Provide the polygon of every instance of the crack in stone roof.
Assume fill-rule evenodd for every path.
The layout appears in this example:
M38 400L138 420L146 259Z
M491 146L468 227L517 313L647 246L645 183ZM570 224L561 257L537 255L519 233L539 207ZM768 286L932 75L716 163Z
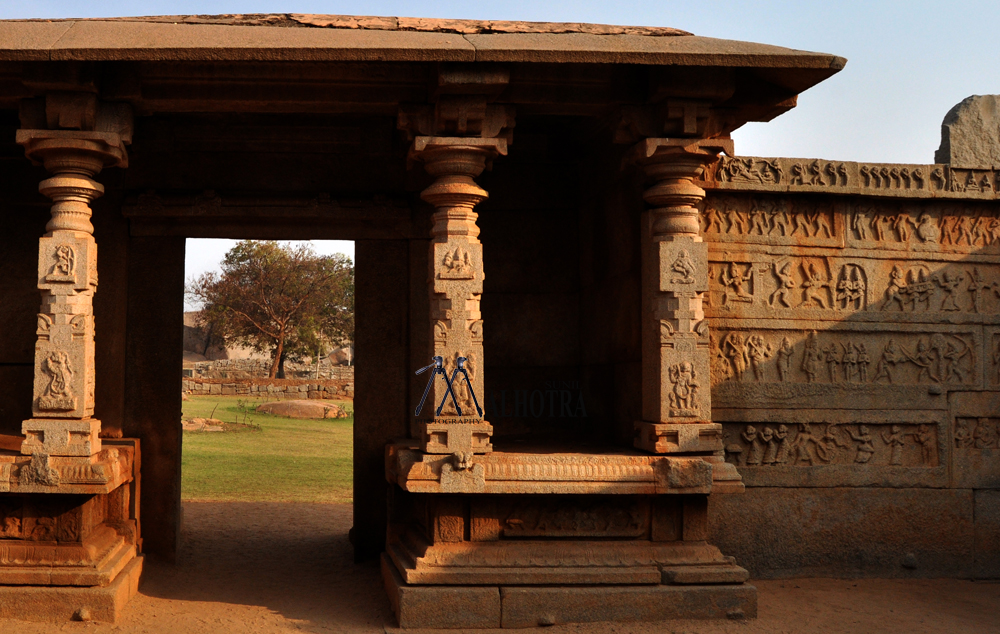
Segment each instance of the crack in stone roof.
M689 36L693 34L682 30L666 27L626 26L580 23L473 20L368 16L330 15L289 13L285 14L243 14L151 16L47 20L43 19L9 21L42 21L46 22L91 21L140 22L178 24L209 24L214 25L301 28L325 28L367 30L433 32L439 33L474 34L560 34L579 33L595 35L633 35L657 37L672 36Z

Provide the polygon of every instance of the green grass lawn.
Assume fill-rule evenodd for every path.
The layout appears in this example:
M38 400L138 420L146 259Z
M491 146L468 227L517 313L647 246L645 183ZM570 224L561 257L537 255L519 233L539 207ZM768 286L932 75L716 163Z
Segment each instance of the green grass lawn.
M265 401L235 396L192 396L183 405L184 418L211 417L230 423L244 423L247 427L232 425L240 431L210 432L184 432L182 464L182 498L186 500L331 502L348 503L352 501L353 403L339 402L352 416L346 419L294 419L255 412L253 408Z

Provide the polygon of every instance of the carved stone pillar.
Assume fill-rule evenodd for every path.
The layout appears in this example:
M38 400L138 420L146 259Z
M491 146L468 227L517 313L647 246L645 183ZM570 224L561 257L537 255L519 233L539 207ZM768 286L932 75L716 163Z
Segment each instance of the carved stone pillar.
M90 220L91 212L89 203L103 193L103 186L92 179L106 166L126 166L127 160L122 137L118 133L69 130L18 130L17 138L29 159L44 166L54 175L40 183L39 191L53 200L51 218L39 243L38 281L42 302L37 322L32 418L22 423L22 454L54 456L90 456L101 452L100 422L93 418L95 374L93 296L97 286L97 249Z
M635 447L657 453L689 453L712 454L722 451L721 425L711 423L711 400L709 334L702 306L704 293L708 291L708 269L707 246L702 240L697 205L706 193L693 182L723 149L731 152L732 140L676 139L652 139L643 140L632 151L630 160L640 166L651 183L642 196L651 207L642 216L642 420L636 423Z
M422 162L427 172L437 180L421 193L421 198L436 208L432 218L428 285L430 303L433 355L443 357L446 375L451 379L459 357L466 357L465 367L480 408L484 403L484 376L483 324L480 307L484 276L482 246L478 238L476 205L489 195L473 181L496 155L506 154L507 142L504 138L415 137L410 157ZM459 374L453 386L455 400L448 395L446 382L435 376L419 422L421 449L428 453L490 453L492 427L483 417L463 376ZM434 414L443 401L441 416Z
M39 192L52 199L51 218L39 243L37 284L43 298L37 321L32 418L22 422L21 455L0 455L0 492L7 523L2 532L4 556L0 558L0 601L19 606L18 617L33 620L72 617L83 605L94 620L113 620L136 590L143 562L137 551L140 540L136 475L140 459L139 444L136 439L100 439L101 423L94 418L95 356L93 298L97 285L97 254L89 203L103 193L103 187L93 179L104 167L127 165L125 146L131 139L131 113L126 105L99 103L94 92L80 91L54 94L21 102L22 127L15 138L31 161L44 166L53 175L39 184Z

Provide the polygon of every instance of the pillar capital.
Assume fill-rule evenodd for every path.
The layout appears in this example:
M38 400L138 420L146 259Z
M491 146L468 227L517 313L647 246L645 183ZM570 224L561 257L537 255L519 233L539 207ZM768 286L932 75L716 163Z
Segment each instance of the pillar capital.
M436 208L433 218L432 239L436 241L447 241L449 237L462 235L475 238L479 235L479 229L475 222L478 216L474 211L475 206L488 198L488 193L474 182L474 178L480 175L490 164L495 156L507 154L507 140L491 138L431 137L422 136L415 139L410 154L411 160L422 162L427 172L435 177L435 181L421 192L421 198Z
M688 235L700 239L700 226L696 206L705 196L704 190L694 184L693 180L699 178L706 166L716 161L720 152L733 153L732 139L692 139L650 138L637 143L626 157L626 161L640 166L651 184L643 193L644 201L650 205L653 218L652 233L655 240L668 236Z

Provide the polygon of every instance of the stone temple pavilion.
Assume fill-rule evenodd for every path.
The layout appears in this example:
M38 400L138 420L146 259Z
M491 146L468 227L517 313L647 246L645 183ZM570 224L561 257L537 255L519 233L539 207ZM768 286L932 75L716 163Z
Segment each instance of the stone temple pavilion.
M704 37L669 28L282 14L0 22L0 590L0 617L67 620L83 608L100 620L114 620L137 589L145 556L171 560L177 550L180 506L182 306L185 238L342 239L356 241L357 348L353 541L358 559L381 558L385 591L402 627L520 627L576 621L751 617L757 612L751 577L830 576L987 578L1000 576L1000 226L996 154L988 146L996 102L971 100L950 112L935 163L907 165L739 156L730 135L747 122L767 122L796 106L797 96L845 67L837 56ZM437 376L423 411L415 413L433 356L449 376L463 362L469 376L450 396Z

